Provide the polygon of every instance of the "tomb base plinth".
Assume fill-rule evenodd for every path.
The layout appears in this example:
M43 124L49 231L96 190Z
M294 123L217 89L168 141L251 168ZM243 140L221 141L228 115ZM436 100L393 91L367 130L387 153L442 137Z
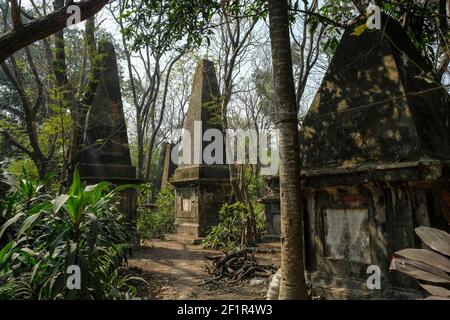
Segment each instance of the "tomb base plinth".
M180 167L175 172L173 184L176 190L175 199L176 212L175 219L175 229L177 234L194 238L198 238L206 236L208 229L219 222L219 211L223 204L230 201L231 189L227 165L207 165L203 166Z

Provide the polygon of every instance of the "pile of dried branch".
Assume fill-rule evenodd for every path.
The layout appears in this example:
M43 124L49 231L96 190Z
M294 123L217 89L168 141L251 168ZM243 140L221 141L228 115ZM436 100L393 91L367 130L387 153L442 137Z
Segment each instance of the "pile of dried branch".
M256 257L247 250L243 250L234 252L217 255L205 255L205 257L208 261L206 269L209 274L213 276L211 279L207 279L204 283L213 283L218 284L226 282L229 283L236 283L246 278L261 277L268 277L277 271L277 267L272 264L263 265L258 263Z

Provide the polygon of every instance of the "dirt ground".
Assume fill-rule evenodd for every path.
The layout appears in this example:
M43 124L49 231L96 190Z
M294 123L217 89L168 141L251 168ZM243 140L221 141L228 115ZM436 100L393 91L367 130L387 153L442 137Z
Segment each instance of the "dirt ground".
M147 240L142 242L142 247L136 251L128 263L130 273L146 280L149 284L139 283L138 288L138 297L142 299L178 299L201 300L206 299L237 300L246 299L250 300L265 299L269 278L257 278L244 280L235 284L202 284L204 280L211 278L205 268L206 263L205 254L220 253L222 251L204 250L201 245L194 245L175 237L171 237L166 240ZM273 263L277 268L280 264L279 243L275 242L266 242L258 245L258 250L255 256L262 264Z

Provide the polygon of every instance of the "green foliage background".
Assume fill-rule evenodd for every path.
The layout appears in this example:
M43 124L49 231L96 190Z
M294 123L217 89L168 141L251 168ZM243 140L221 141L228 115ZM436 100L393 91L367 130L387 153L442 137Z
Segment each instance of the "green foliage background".
M210 229L203 243L206 248L216 249L233 250L241 247L242 239L248 220L251 216L251 212L248 206L240 202L236 202L231 204L225 204L221 209L219 213L220 219L220 223ZM262 205L254 203L254 207L256 218L256 225L257 237L261 235L265 228L264 210Z
M138 230L143 238L151 239L152 238L164 238L165 234L174 232L175 210L175 188L169 184L159 192L156 197L156 209L152 210L145 208L145 206L141 206L138 217L137 226Z

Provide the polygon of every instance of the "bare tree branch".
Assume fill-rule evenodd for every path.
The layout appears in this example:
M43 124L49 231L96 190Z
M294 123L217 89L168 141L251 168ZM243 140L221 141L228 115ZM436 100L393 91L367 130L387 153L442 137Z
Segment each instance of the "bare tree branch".
M0 134L2 134L6 141L7 141L13 146L20 150L26 154L31 158L33 159L35 158L35 154L12 137L12 136L8 131L4 129L0 129Z
M45 38L67 27L67 21L71 15L71 12L67 12L68 5L43 17L22 25L20 29L15 28L0 35L0 62L3 62L6 58L10 56L15 52L37 41ZM81 22L92 16L102 9L109 0L86 0L75 3L80 8L81 14ZM16 3L14 0L12 4Z
M11 4L11 15L14 29L18 30L22 28L23 26L21 21L20 12L20 3L17 2L17 0L9 0L9 1Z

